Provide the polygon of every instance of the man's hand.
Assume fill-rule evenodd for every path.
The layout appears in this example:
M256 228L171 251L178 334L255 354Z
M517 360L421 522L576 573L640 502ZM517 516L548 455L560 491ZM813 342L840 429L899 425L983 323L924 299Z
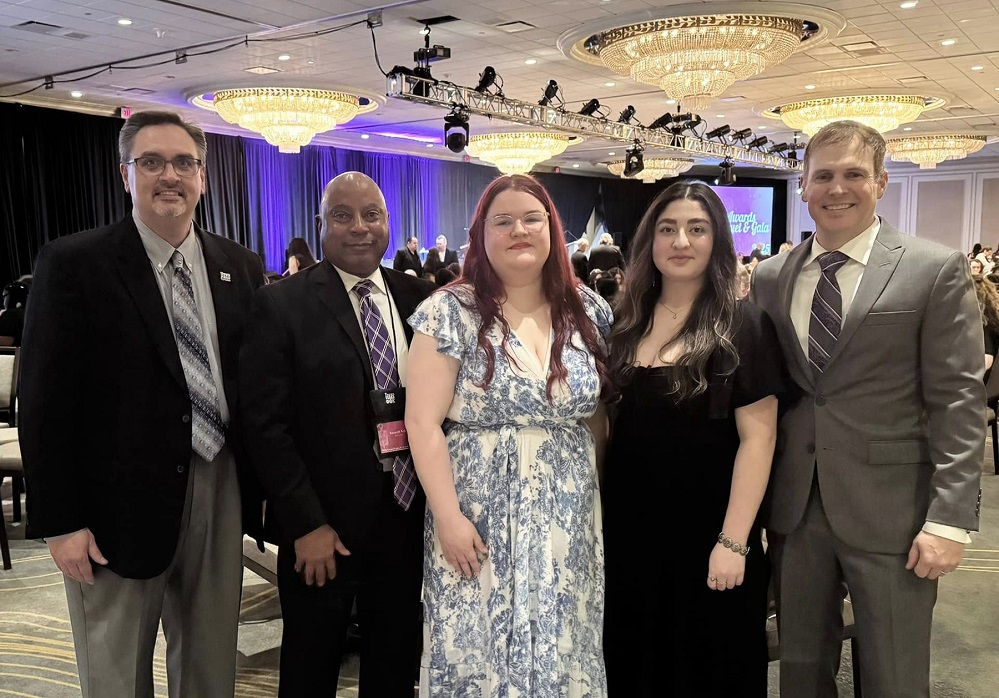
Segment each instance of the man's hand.
M915 537L910 549L906 569L914 571L918 577L934 580L956 569L962 558L965 544L921 531Z
M321 588L328 580L332 580L336 575L336 552L347 557L352 553L343 545L335 531L328 525L324 525L297 539L294 544L295 550L295 571L302 574L306 585L310 586L314 584Z
M101 565L106 565L107 561L99 549L90 529L86 528L75 533L58 537L54 540L47 541L51 556L62 573L78 582L93 585L94 579L91 560Z

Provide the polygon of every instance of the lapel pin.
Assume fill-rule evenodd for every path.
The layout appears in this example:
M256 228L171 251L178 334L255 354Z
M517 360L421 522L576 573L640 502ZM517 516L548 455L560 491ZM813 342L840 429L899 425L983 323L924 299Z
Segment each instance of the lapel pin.
M226 282L231 282L231 277L230 273L226 272L222 271L224 272L220 272L220 275L221 281Z

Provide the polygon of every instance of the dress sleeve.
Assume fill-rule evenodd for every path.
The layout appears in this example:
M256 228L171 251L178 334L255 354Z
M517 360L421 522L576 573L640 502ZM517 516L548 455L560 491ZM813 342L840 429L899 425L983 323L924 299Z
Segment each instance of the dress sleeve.
M438 290L422 302L408 321L414 331L436 338L438 342L437 351L460 361L470 340L474 343L475 339L471 324L470 313L450 290Z
M608 342L613 322L613 312L609 304L597 293L585 286L579 285L580 293L586 313L597 327L599 335L604 344Z
M743 407L771 395L780 395L785 387L784 360L775 328L769 317L757 306L749 300L738 301L737 316L741 316L735 335L735 343L739 356L739 363L735 375L732 402L733 408Z

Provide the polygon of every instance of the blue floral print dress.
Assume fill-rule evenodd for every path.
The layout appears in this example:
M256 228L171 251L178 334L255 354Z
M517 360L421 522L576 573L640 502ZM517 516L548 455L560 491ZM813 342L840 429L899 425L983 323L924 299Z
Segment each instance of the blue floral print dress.
M408 320L415 330L437 339L438 351L461 362L454 395L444 426L460 508L477 529L490 551L477 578L463 579L444 558L429 508L426 515L424 579L424 648L419 695L438 698L546 698L601 697L607 695L602 643L604 592L604 553L593 436L584 421L597 409L600 386L594 360L577 332L563 353L569 384L555 383L551 402L546 395L552 340L544 366L512 331L505 351L499 323L488 332L496 357L494 377L485 389L478 387L486 371L486 356L476 343L480 318L471 306L471 287L459 286L432 294ZM604 300L585 287L579 287L586 311L604 341L609 333L613 314Z

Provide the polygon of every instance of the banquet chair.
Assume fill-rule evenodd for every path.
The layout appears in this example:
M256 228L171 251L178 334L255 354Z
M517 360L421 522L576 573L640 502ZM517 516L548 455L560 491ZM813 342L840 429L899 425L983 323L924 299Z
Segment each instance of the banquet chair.
M18 380L20 360L20 347L0 347L0 444L16 441L17 437L17 408ZM24 492L23 474L12 476L13 522L19 522L22 516L20 495ZM0 477L1 484L4 477Z
M994 370L990 369L985 378L986 398L986 416L987 424L991 429L991 434L994 470L995 475L999 475L999 426L997 426L997 411L999 411L999 370Z
M6 476L16 480L22 479L24 474L19 443L16 441L0 445L0 484ZM0 512L0 557L4 571L12 568L8 537L6 531L6 521ZM19 502L19 493L15 490L15 502Z

